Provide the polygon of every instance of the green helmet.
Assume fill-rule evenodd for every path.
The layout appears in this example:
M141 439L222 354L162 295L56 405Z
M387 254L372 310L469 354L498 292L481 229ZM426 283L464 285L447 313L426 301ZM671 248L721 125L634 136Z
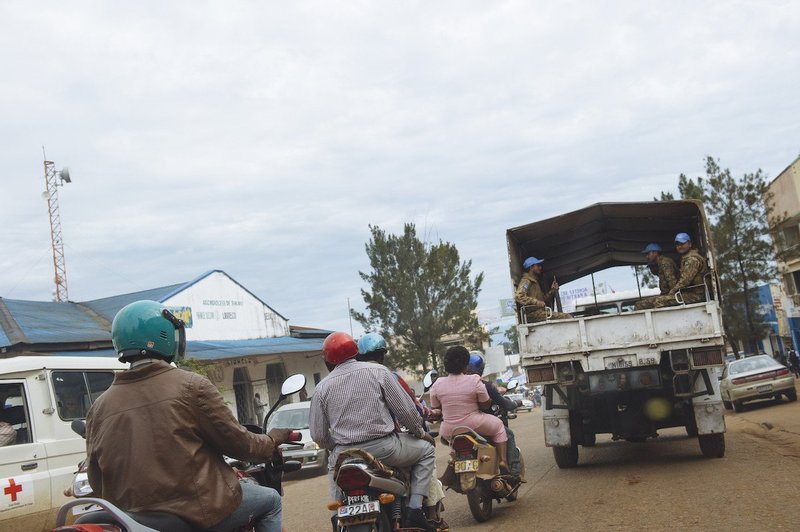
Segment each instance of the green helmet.
M136 356L157 356L171 362L177 357L182 358L185 351L185 329L183 321L174 316L164 305L155 301L141 300L130 304L122 308L116 315L113 321L111 330L112 342L121 362L126 362L128 358Z

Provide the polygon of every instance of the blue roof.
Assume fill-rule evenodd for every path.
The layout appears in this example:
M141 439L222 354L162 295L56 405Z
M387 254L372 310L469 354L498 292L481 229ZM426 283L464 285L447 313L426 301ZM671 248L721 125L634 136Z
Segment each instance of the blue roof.
M6 299L0 297L0 347L23 345L38 345L33 351L42 352L48 350L48 344L52 345L54 355L116 357L116 353L109 348L111 341L111 324L116 313L127 304L144 299L163 301L216 272L228 275L220 270L211 270L192 281L80 303L70 302L44 302ZM187 346L187 356L204 361L273 354L321 352L324 337L331 332L305 327L291 328L291 336L274 338L227 341L188 341ZM231 278L231 280L252 295L248 290ZM70 351L59 351L59 347L70 349ZM259 301L269 308L261 299L253 295Z
M187 357L196 359L200 361L212 361L252 356L299 353L321 353L324 338L306 338L279 337L274 338L243 340L213 341L187 341ZM117 357L116 352L112 349L98 349L82 351L56 352L47 354L61 356L100 356Z
M111 322L118 311L127 305L136 301L143 300L163 301L169 296L179 291L189 283L181 283L163 287L125 294L89 301L82 303L84 305Z
M8 310L17 326L22 337L18 343L36 344L41 343L64 343L106 341L111 341L110 333L107 328L73 302L44 302L3 299L2 301ZM12 345L6 334L2 334L8 341L5 345Z

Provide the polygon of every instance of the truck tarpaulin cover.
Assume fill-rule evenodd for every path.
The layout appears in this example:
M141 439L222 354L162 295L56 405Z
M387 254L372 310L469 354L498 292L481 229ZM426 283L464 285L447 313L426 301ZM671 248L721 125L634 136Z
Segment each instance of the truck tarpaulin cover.
M649 243L658 243L667 254L677 258L673 241L676 233L685 232L691 236L694 245L706 256L710 245L702 203L694 200L630 203L599 203L579 210L508 230L507 237L511 274L515 284L522 275L522 261L530 255L544 260L545 277L549 281L554 275L561 285L595 272L616 266L642 265L646 262L641 250Z

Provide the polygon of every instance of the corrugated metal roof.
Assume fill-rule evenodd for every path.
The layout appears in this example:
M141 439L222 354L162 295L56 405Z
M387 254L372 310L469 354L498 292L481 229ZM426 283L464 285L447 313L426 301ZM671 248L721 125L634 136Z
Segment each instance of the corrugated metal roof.
M70 302L44 302L3 299L5 305L24 336L23 342L29 344L110 341L110 332L77 305Z
M167 297L187 286L189 283L181 283L173 285L120 295L85 302L81 303L111 322L118 311L125 306L136 301L143 300L163 301Z
M0 328L0 347L3 347L11 345L10 341L6 335L1 327Z
M210 341L187 341L187 357L196 359L200 361L212 361L254 356L299 353L321 353L324 338L305 338L280 337L275 338L244 340ZM100 349L96 350L61 352L48 353L57 356L117 357L113 349Z

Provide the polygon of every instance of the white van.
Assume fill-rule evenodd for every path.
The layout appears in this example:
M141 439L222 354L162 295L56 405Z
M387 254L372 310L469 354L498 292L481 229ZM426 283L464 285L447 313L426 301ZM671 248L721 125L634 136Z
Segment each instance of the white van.
M70 423L75 419L84 419L90 406L112 383L114 372L126 369L125 365L110 357L30 356L20 356L0 360L0 431L11 436L2 439L8 442L0 448L0 530L51 530L58 508L68 499L63 492L70 486L78 464L85 456L85 441L71 430Z

